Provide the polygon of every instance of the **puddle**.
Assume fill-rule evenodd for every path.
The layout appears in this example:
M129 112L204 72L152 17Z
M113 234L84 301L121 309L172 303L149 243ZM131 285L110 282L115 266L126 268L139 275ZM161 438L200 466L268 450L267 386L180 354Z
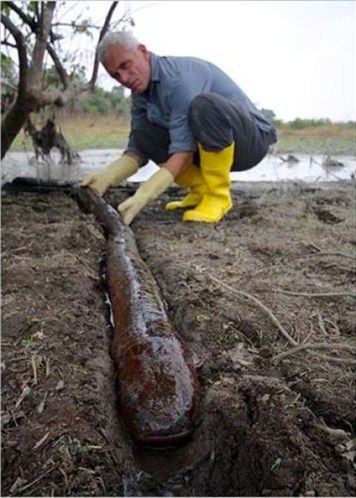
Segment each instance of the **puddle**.
M307 183L344 180L348 180L356 176L356 156L336 156L332 158L332 164L326 165L328 159L326 155L299 154L290 154L268 155L258 165L248 171L231 174L232 180L242 182L247 181L251 182L264 181L303 181ZM102 150L96 149L80 150L80 158L74 165L60 165L59 154L52 154L52 163L37 162L32 152L9 152L2 162L2 182L12 181L16 176L24 176L36 178L75 181L79 181L92 171L103 168L120 155L123 150L111 149ZM129 182L141 182L147 179L158 167L151 161L137 173L129 178Z

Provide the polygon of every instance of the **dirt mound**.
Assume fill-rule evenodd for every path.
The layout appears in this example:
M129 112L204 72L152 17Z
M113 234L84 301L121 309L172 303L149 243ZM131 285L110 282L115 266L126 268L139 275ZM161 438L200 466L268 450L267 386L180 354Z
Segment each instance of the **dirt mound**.
M245 184L234 190L234 208L219 225L181 223L181 213L163 210L164 203L179 196L173 188L138 216L132 226L141 254L158 282L173 324L204 363L199 372L201 401L198 424L190 441L182 447L157 450L136 445L121 423L110 349L112 334L100 263L105 256L105 240L93 217L82 215L74 201L64 193L3 193L2 198L2 424L3 436L2 469L2 496L350 496L356 491L353 460L354 409L355 283L355 186L352 182L312 186L293 184ZM128 188L111 190L107 198L114 206L131 192Z

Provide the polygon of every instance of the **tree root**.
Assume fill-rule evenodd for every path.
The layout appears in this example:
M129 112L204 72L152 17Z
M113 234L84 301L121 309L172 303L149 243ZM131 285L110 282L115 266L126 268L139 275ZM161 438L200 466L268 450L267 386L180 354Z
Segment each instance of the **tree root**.
M334 297L351 297L356 298L356 293L348 292L342 292L338 293L338 292L313 293L309 293L297 292L275 289L272 291L279 293L281 293L287 295L306 297L313 298Z
M298 346L298 342L288 334L288 333L283 327L279 321L269 308L262 303L254 296L243 291L239 291L228 285L216 278L209 274L209 276L212 280L233 292L237 294L247 298L255 302L263 311L267 313L271 320L277 327L282 335L294 346Z
M356 347L348 344L342 343L337 344L323 343L304 343L297 346L277 355L272 358L272 363L277 363L286 357L294 354L304 350L315 349L332 349L345 350L351 352L356 352ZM350 364L356 364L356 360L338 358L321 355L316 355L320 358L339 363Z
M215 282L233 292L239 295L247 298L251 300L261 308L269 316L271 320L277 327L280 332L294 347L285 352L275 356L272 360L275 363L277 363L288 355L291 355L303 350L310 353L309 349L337 349L346 350L350 352L356 351L356 347L351 346L347 344L310 343L300 344L293 338L288 333L281 324L271 310L262 303L254 296L245 292L237 290L211 275L208 276ZM320 355L316 353L312 353L320 358L331 362L352 365L356 364L355 360L331 357L324 355Z

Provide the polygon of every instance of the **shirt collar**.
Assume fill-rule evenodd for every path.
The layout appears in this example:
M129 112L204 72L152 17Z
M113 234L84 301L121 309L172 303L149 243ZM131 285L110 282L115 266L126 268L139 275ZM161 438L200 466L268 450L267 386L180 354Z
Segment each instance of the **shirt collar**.
M158 81L159 81L159 56L151 52L151 82Z

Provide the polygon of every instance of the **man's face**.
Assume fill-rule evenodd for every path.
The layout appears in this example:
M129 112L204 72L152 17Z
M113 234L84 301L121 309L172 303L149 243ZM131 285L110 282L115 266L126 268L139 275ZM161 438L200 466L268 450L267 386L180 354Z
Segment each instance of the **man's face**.
M114 45L110 48L103 64L107 72L122 85L128 88L134 93L141 93L145 91L149 85L151 73L150 62L150 57L149 53L144 45L140 44L135 50L119 45Z

